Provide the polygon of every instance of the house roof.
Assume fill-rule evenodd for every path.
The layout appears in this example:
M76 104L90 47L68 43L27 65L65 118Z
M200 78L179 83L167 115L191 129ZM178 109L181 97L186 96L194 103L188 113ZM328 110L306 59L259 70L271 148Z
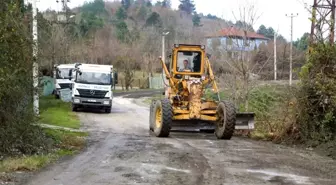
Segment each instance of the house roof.
M230 28L225 28L215 33L216 34L206 36L206 38L223 37L244 37L245 35L244 30L236 28L237 27L228 27ZM248 31L246 31L246 34L247 38L260 39L268 40L270 39L260 34L254 32Z

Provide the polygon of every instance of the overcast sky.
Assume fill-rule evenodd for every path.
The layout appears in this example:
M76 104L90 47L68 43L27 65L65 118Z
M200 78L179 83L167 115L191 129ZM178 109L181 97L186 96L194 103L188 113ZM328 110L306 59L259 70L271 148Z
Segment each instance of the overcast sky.
M290 40L290 18L284 14L294 14L298 13L299 15L292 20L294 20L293 29L293 36L294 40L300 37L306 32L310 32L310 27L311 23L309 20L310 14L305 8L304 3L312 4L314 0L193 0L196 5L196 11L200 13L207 14L209 13L223 18L235 22L239 17L239 7L245 7L252 3L256 6L255 11L259 17L255 23L254 28L257 29L263 23L266 27L270 26L279 31L286 39ZM59 10L61 9L61 4L56 2L56 0L38 0L38 8L43 11L49 8ZM70 0L69 7L75 7L80 5L89 0ZM173 9L177 9L179 4L179 0L171 0ZM154 0L151 2L157 2Z

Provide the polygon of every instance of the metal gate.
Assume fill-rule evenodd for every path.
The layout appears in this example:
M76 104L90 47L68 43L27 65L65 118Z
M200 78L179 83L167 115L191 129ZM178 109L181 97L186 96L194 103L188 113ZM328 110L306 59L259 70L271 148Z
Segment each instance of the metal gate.
M157 76L159 77L151 77L147 78L149 79L149 88L152 89L162 89L164 88L164 84L163 81L162 76Z

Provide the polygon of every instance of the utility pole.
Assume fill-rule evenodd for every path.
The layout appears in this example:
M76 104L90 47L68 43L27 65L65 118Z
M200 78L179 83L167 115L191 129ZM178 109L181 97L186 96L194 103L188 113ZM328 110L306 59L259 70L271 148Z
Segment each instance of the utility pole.
M289 71L290 69L289 74L289 84L291 87L292 83L292 55L293 39L293 18L298 16L298 12L295 16L292 12L290 15L286 14L287 17L290 17L291 21L291 35L290 50L290 67Z
M32 33L33 35L33 93L33 106L34 112L36 116L39 116L39 92L38 88L39 82L39 77L38 62L37 58L38 50L38 37L37 18L37 9L36 0L32 0L32 7L33 25L33 29Z
M277 53L276 46L276 39L277 35L274 31L274 79L276 82L277 78L277 58L276 51Z

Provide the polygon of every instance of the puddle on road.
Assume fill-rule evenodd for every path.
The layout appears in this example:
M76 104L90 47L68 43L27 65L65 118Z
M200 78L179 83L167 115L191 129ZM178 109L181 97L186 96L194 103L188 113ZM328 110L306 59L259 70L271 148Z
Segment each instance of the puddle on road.
M309 177L304 176L300 176L292 174L286 173L282 173L271 170L255 170L249 169L248 172L261 174L266 175L262 178L270 182L277 182L289 184L291 183L308 185L312 185L314 184L310 182Z
M155 172L158 173L163 170L165 169L168 170L175 171L179 172L190 173L190 170L181 169L169 167L168 166L160 165L150 164L142 163L143 168L147 169L151 169L150 170Z

